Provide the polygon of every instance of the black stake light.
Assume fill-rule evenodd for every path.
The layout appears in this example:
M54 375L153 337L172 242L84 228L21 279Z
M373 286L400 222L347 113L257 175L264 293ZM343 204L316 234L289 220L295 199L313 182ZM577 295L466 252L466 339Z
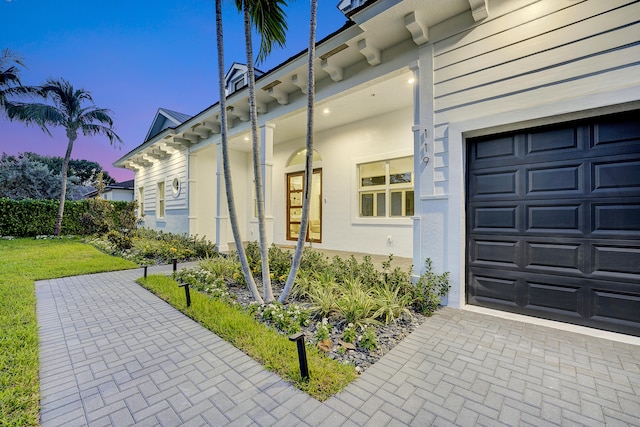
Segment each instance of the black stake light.
M187 307L190 307L191 303L190 292L189 284L187 283L182 283L184 284L180 284L179 287L184 287L185 289L186 303Z
M289 340L296 342L297 346L299 363L300 367L301 376L303 380L309 380L309 373L307 360L306 351L304 340L304 333L300 332L293 335L289 336Z

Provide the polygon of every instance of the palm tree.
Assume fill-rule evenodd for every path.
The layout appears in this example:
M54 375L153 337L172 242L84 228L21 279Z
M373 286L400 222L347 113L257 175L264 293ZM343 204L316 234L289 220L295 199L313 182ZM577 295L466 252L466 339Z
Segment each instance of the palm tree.
M105 135L112 145L117 142L121 142L120 137L113 131L113 121L110 110L96 107L90 93L83 89L76 89L65 79L54 80L50 79L37 89L39 94L45 100L50 100L54 105L42 103L25 103L21 102L7 103L5 107L9 119L23 121L28 125L35 124L51 136L48 126L61 126L65 128L68 142L61 173L62 188L58 213L55 224L54 235L59 235L61 231L66 193L66 185L69 163L74 143L80 131L84 136ZM82 105L90 102L88 106Z
M9 49L4 49L0 54L0 110L4 109L7 102L8 102L7 97L13 95L24 93L24 89L21 83L19 73L20 75L21 68L25 67L22 59Z
M313 132L314 118L315 84L314 68L316 31L317 17L317 0L311 0L309 41L308 52L308 78L309 86L307 96L307 125L305 166L303 200L300 229L290 271L283 291L279 298L279 302L284 303L294 283L299 268L307 233L311 188L313 171L312 167L313 153Z
M252 275L240 235L233 191L232 180L229 162L227 130L226 105L226 100L224 80L224 52L222 18L222 0L215 0L216 16L216 35L217 53L219 84L219 97L221 132L221 147L223 163L223 173L224 177L227 202L233 237L245 280L253 297L258 303L262 304L263 302Z
M236 7L243 13L246 50L250 113L254 179L257 203L259 236L259 243L262 265L263 296L264 302L268 303L274 300L270 277L266 231L265 206L263 181L258 134L258 125L256 105L255 82L255 68L253 58L251 27L252 23L261 35L261 43L258 57L258 61L264 60L271 51L274 44L284 46L287 28L286 15L282 7L287 5L284 0L236 0Z

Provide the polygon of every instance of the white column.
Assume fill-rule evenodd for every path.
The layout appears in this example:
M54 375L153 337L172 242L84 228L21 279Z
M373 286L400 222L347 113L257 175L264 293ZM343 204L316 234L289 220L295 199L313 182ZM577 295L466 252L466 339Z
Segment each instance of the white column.
M263 186L265 206L265 215L267 240L268 246L273 242L274 230L273 203L273 139L275 124L270 123L266 123L260 127L261 155L261 165L263 180Z
M229 242L234 240L230 231L230 227L227 204L225 183L224 182L224 174L221 142L219 140L216 144L216 181L215 179L216 193L215 232L216 245L219 251L226 252L229 250Z

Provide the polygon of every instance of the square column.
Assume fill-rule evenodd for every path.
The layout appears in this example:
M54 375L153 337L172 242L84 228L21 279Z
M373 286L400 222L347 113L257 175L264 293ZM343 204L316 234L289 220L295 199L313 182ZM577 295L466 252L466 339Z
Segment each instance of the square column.
M273 145L275 124L270 123L266 123L259 127L260 132L261 150L260 156L261 162L260 166L262 170L265 207L265 216L267 240L268 245L273 244L274 228L273 205Z

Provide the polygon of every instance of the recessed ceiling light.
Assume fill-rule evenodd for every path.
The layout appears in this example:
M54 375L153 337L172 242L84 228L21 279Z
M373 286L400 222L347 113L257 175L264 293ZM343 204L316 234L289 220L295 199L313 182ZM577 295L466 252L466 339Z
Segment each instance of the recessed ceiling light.
M409 79L408 82L409 84L413 84L415 81L415 80L413 77Z
M249 141L249 137L246 137L245 135L244 140L245 141Z
M324 114L328 114L330 113L330 109L328 108L324 108L323 111Z

